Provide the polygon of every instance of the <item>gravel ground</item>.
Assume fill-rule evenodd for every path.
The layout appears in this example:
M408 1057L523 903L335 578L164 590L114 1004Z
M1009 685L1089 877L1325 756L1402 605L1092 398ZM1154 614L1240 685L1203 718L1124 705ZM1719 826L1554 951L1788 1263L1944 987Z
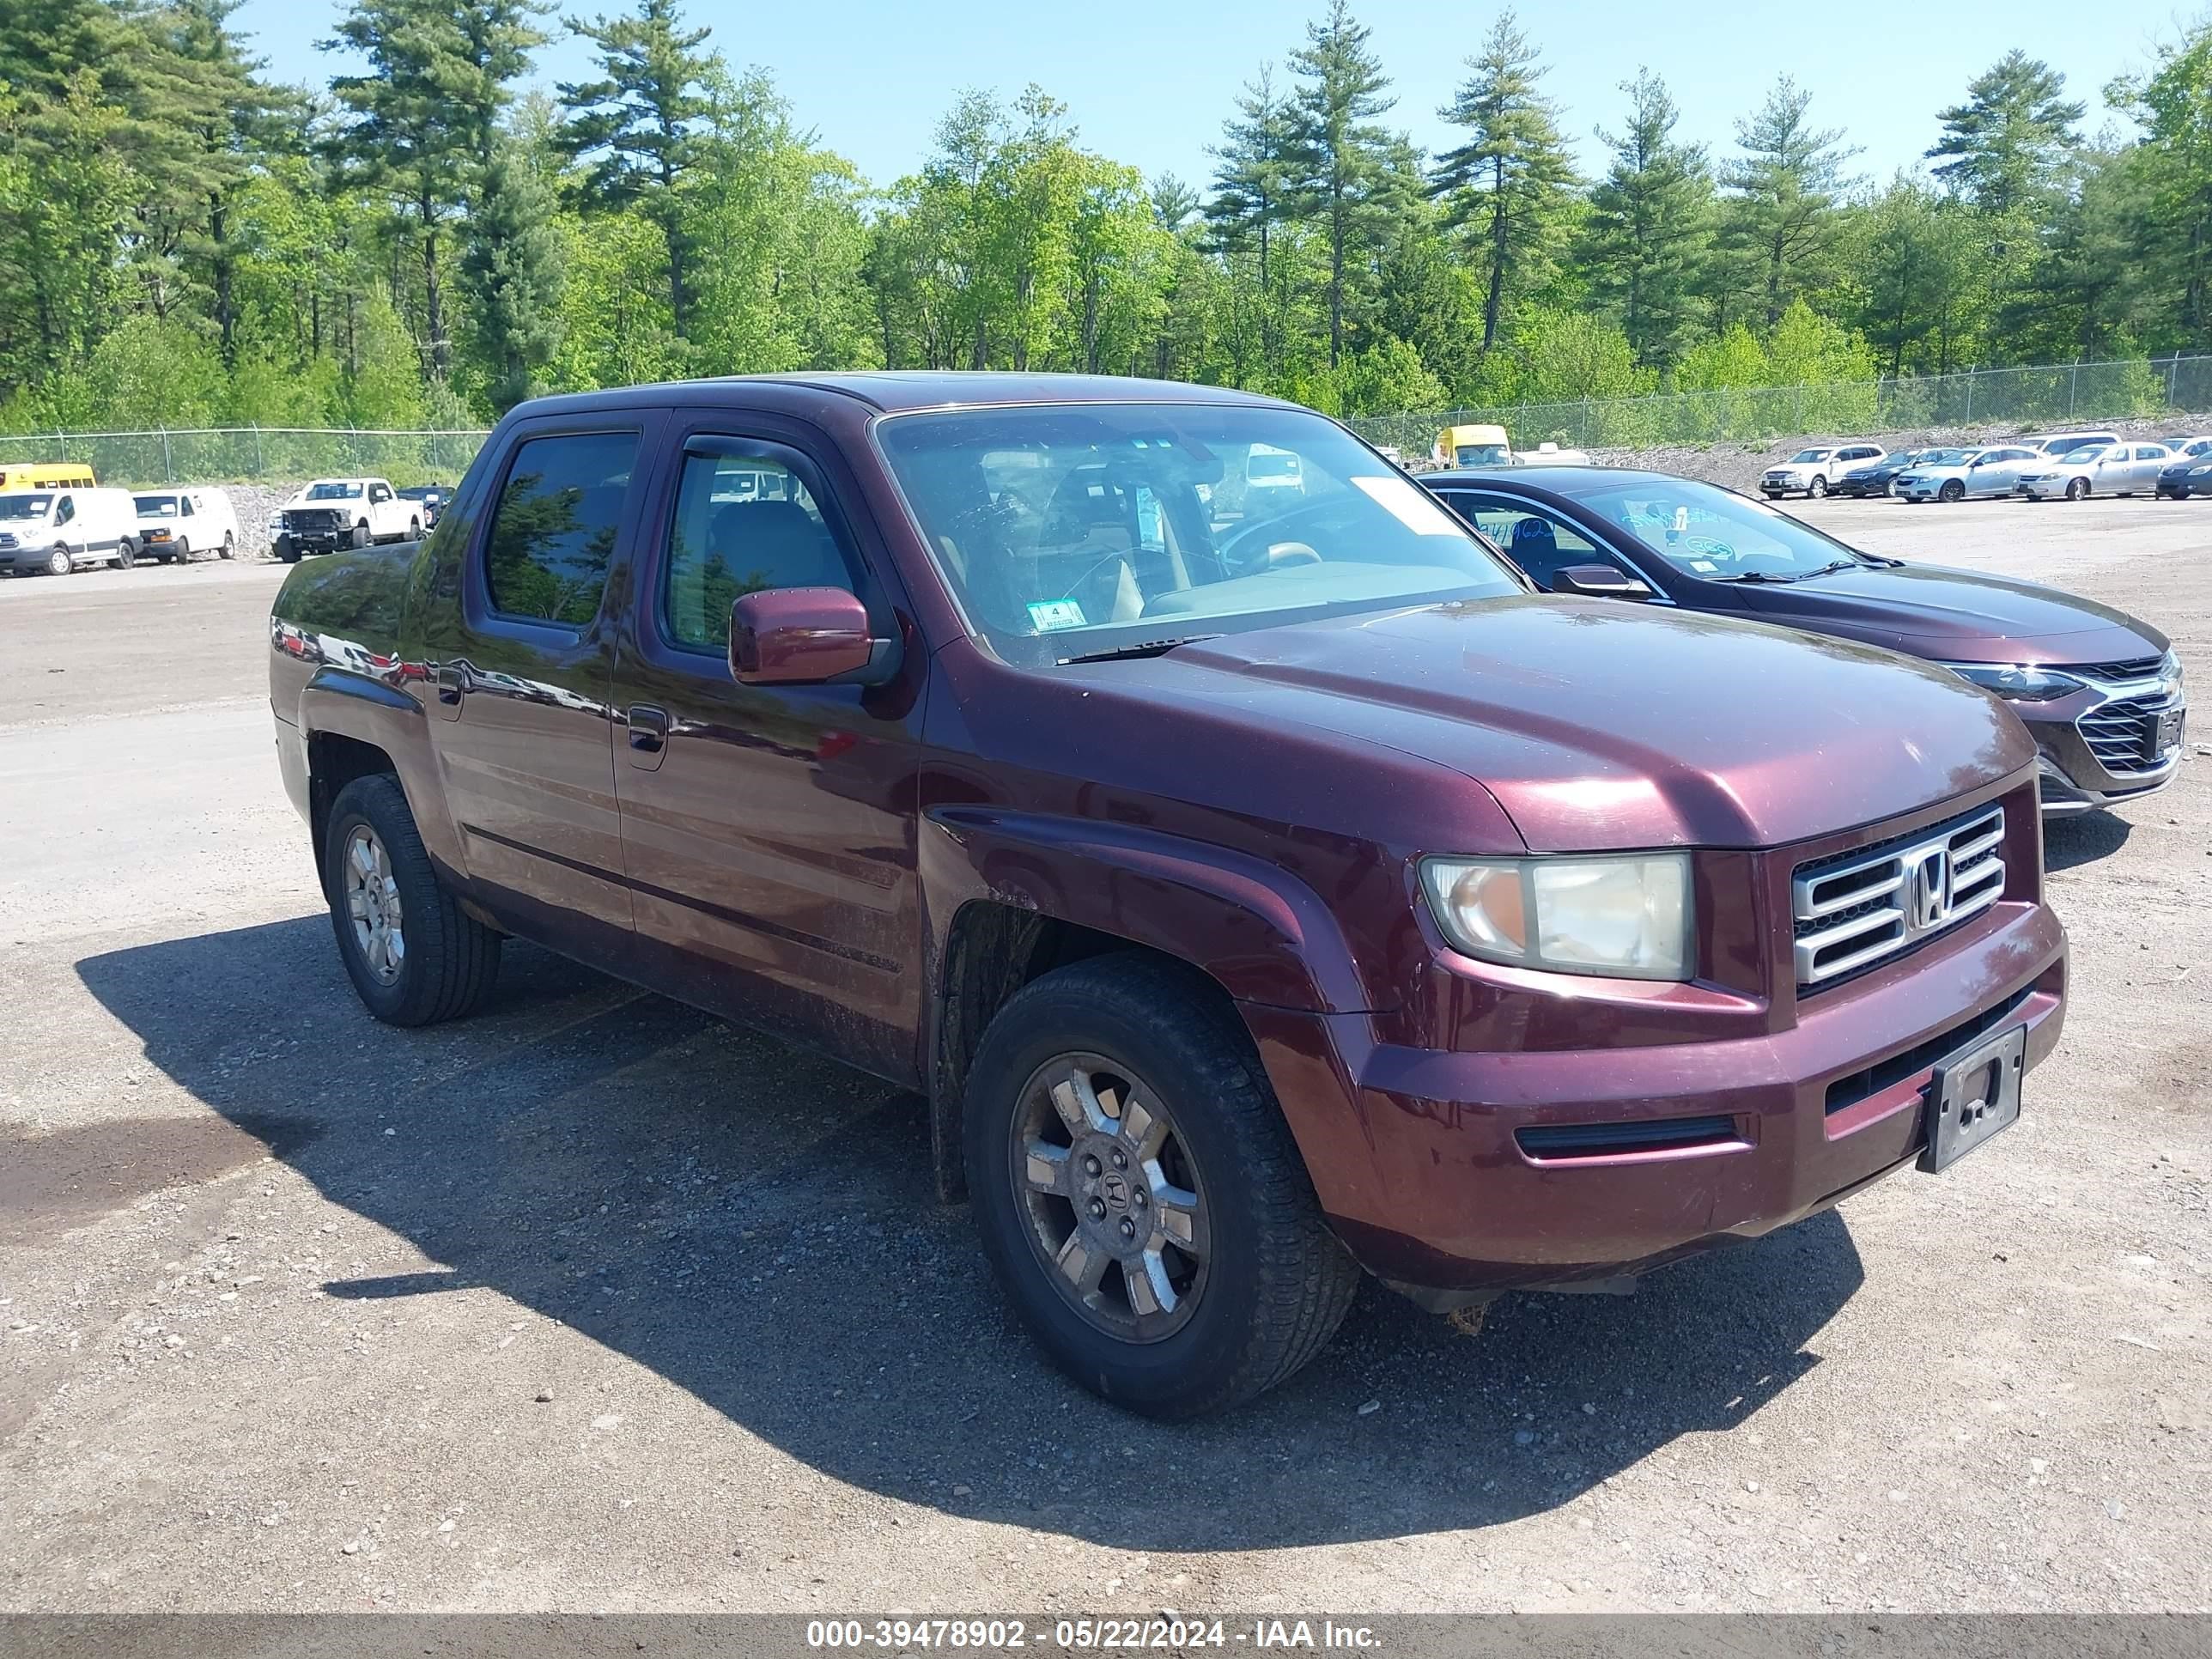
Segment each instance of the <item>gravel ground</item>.
M1633 1298L1511 1297L1471 1342L1371 1287L1320 1363L1249 1411L1174 1429L1121 1416L1051 1373L1012 1326L957 1212L933 1205L917 1103L871 1080L519 946L483 1017L417 1034L370 1022L345 983L270 754L259 642L276 569L204 564L0 586L0 1609L1142 1610L1146 1609L2206 1609L2211 1483L2212 770L2198 759L2154 802L2051 830L2051 893L2074 930L2076 992L2063 1049L2033 1077L2021 1123L1939 1180L1905 1174L1796 1229L1655 1275ZM1820 521L1881 551L2056 580L2157 620L2212 684L2212 508L2121 501L2062 507L1822 503Z

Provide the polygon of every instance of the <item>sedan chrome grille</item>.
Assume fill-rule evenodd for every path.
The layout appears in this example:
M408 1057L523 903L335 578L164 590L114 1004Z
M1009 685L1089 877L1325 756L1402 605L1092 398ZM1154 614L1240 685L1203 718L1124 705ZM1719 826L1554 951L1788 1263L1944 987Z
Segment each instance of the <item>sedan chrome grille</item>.
M1954 822L1808 863L1792 873L1795 975L1800 988L1816 987L1850 975L1923 943L1994 903L2006 887L2003 808L1991 805Z
M2108 702L2090 711L2076 722L2077 730L2100 765L2116 776L2156 771L2166 764L2167 757L2157 750L2155 735L2159 714L2174 707L2179 700L2173 693L2166 693Z

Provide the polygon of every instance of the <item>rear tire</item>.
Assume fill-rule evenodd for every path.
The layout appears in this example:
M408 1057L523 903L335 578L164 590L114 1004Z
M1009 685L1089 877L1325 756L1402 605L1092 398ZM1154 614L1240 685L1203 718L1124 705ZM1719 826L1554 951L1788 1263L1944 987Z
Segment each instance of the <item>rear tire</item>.
M963 1127L967 1181L985 1253L1018 1314L1044 1352L1073 1378L1110 1401L1152 1417L1186 1418L1227 1408L1263 1393L1312 1360L1339 1326L1359 1283L1360 1270L1325 1224L1304 1164L1245 1031L1213 987L1179 965L1132 953L1095 957L1039 977L1011 999L988 1028L967 1080Z
M226 532L219 552L219 558L223 561L230 561L234 559L235 551L234 534Z
M410 518L407 539L411 542L420 541L422 535L422 526L419 518Z
M399 1026L420 1026L461 1017L478 1008L496 983L501 935L465 913L432 866L396 776L380 774L357 779L344 788L333 805L325 837L323 875L341 957L364 1005L376 1018Z

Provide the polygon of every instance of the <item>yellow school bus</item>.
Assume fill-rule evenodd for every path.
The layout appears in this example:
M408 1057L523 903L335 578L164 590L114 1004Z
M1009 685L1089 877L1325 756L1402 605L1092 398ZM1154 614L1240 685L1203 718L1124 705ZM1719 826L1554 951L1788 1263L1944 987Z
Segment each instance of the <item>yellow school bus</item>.
M0 493L57 488L96 488L96 480L93 470L87 465L76 463L0 464Z

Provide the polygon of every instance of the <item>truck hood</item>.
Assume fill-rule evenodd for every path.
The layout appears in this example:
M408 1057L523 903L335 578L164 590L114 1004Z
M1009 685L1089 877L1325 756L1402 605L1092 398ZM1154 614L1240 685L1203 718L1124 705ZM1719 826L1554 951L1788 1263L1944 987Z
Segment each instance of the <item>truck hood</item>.
M1682 845L1742 848L1781 845L1874 822L1969 791L2028 764L2036 750L2022 726L2000 703L1943 672L1854 644L1726 619L1647 610L1607 600L1518 596L1279 627L1189 645L1149 661L1122 664L1158 695L1232 703L1244 720L1281 732L1300 726L1426 757L1485 786L1534 851L1601 850ZM1450 847L1452 826L1437 825L1437 848Z
M1735 588L1744 607L1762 621L1847 637L1940 660L2037 664L2080 664L2118 660L2163 653L2167 636L2123 611L2036 584L1944 567L1912 564L1897 568L1863 567L1784 586Z

